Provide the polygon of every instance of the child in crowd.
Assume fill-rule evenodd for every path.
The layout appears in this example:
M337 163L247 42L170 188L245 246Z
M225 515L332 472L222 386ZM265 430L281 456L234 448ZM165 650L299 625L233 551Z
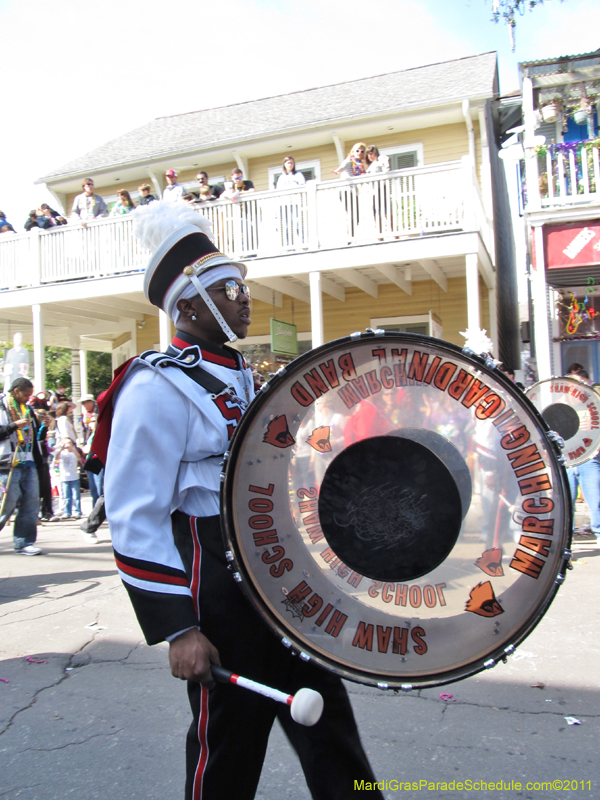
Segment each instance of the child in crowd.
M60 478L62 485L63 507L60 519L64 520L72 518L77 519L81 518L79 467L79 455L72 440L68 438L62 440L57 449L54 459L59 466ZM75 513L72 515L73 505Z

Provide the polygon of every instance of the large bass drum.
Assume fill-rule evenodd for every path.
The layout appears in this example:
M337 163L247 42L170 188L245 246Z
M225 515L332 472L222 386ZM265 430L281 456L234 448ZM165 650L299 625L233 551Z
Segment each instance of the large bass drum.
M572 377L568 378L553 377L533 384L526 392L528 398L535 406L551 429L558 433L564 441L563 456L567 467L580 465L594 456L600 448L600 397L593 387L581 380Z
M429 337L376 331L330 342L296 359L267 383L242 419L227 454L222 486L222 519L232 573L256 609L288 648L346 678L381 687L409 688L437 685L463 678L505 659L542 618L564 576L570 553L571 507L565 472L546 423L521 392L499 371L452 345Z

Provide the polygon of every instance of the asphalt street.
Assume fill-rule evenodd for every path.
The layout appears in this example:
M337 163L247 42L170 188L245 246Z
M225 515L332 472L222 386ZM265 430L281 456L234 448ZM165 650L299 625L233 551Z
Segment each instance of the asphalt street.
M184 736L190 720L184 684L170 676L165 645L146 647L114 565L107 526L101 527L99 545L87 545L78 534L78 521L42 525L37 539L45 554L33 558L13 554L10 528L0 533L0 797L4 800L64 800L75 796L93 800L183 800ZM364 743L380 781L386 781L385 798L554 798L600 797L600 602L600 547L578 544L567 579L547 614L508 663L469 679L441 688L398 695L348 683ZM263 800L308 800L309 796L296 758L279 729L273 734L257 797ZM456 783L470 781L472 788L455 789ZM573 717L581 724L569 724L566 717ZM406 785L425 781L418 789Z

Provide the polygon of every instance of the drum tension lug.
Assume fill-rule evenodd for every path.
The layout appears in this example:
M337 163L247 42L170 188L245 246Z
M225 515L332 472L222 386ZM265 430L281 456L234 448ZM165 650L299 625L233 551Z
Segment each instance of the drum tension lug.
M226 560L229 562L233 562L234 560L234 556L232 551L231 550L227 550L225 554Z
M292 645L291 641L284 637L281 641L282 645L288 649L291 648Z
M238 572L234 572L233 575L234 580L238 583L241 583L243 579L242 578L241 574Z
M351 332L350 337L353 341L354 340L361 338L362 334L362 332L358 331L356 331L352 333Z
M507 656L515 652L515 646L511 644L507 646L504 650L504 654L505 654L503 659L506 664L506 656Z
M549 430L546 435L549 440L554 443L556 451L560 454L560 453L564 448L565 444L564 439L556 432L552 430ZM564 463L564 457L563 460L561 463Z
M556 585L561 585L565 580L565 576L564 574L561 574L557 575L555 582Z
M490 669L494 667L496 663L494 659L489 659L488 661L484 662L483 666L487 669Z
M366 333L374 334L376 336L384 336L385 334L385 330L379 328L375 329L368 327L366 329Z
M389 687L388 683L383 682L379 682L378 681L377 686L380 690L387 690L390 688Z
M311 660L311 656L308 654L304 652L300 652L299 655L301 660L308 662Z
M401 687L402 691L408 692L413 690L413 685L411 684L402 684Z

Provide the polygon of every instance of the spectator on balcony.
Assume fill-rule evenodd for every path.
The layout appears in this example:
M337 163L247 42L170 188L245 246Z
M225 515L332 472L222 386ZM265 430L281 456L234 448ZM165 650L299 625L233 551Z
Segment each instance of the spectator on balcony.
M366 158L368 165L366 173L371 174L384 173L390 171L390 166L389 157L385 155L381 155L378 149L374 144L367 147L366 154Z
M65 218L53 210L45 204L41 204L40 211L42 212L42 216L38 215L38 224L42 227L49 229L57 226L66 225L67 221Z
M37 216L38 212L34 209L29 212L29 215L24 225L25 230L28 232L33 228L38 227L46 227L45 223L41 225L39 224Z
M185 189L181 184L177 183L177 171L170 169L165 172L165 177L167 181L167 185L164 189L162 198L163 202L173 203L182 200L185 193Z
M234 202L238 202L242 193L250 193L255 191L254 184L248 180L244 180L242 171L236 168L232 170L231 176L232 182L230 187L225 189L223 197Z
M124 215L132 212L136 208L127 190L122 190L117 193L117 201L113 206L110 212L110 217Z
M63 218L61 214L55 210L49 207L47 203L42 203L40 206L40 210L44 215L48 209L48 211L50 211L51 216L55 218L59 217Z
M156 200L155 196L150 193L151 189L150 184L144 183L138 187L140 194L138 201L138 206L146 205Z
M364 204L365 196L368 192L372 195L373 217L377 238L381 241L383 238L383 233L388 232L391 228L391 220L388 215L388 203L385 188L380 181L376 185L359 187L362 189L362 199ZM378 149L375 145L369 145L366 151L366 158L368 165L366 174L371 175L387 173L390 169L389 157L385 155L381 155Z
M276 189L294 188L297 186L304 185L306 182L305 178L302 172L296 170L295 159L288 155L283 161L283 173L278 177Z
M15 233L13 226L9 223L3 211L0 211L0 232L11 232Z
M347 156L337 169L331 171L343 178L356 177L365 173L368 166L366 159L366 144L362 142L357 142Z
M94 193L94 181L90 178L86 178L82 185L83 193L75 197L72 210L71 219L76 222L79 221L83 227L87 227L87 223L96 219L107 216L108 212L104 200L98 195Z
M199 183L199 189L198 198L204 202L206 200L217 200L225 190L224 186L220 184L213 185L209 185L208 178L208 174L204 171L200 171L197 176L197 179ZM210 189L209 196L207 195L206 188Z

